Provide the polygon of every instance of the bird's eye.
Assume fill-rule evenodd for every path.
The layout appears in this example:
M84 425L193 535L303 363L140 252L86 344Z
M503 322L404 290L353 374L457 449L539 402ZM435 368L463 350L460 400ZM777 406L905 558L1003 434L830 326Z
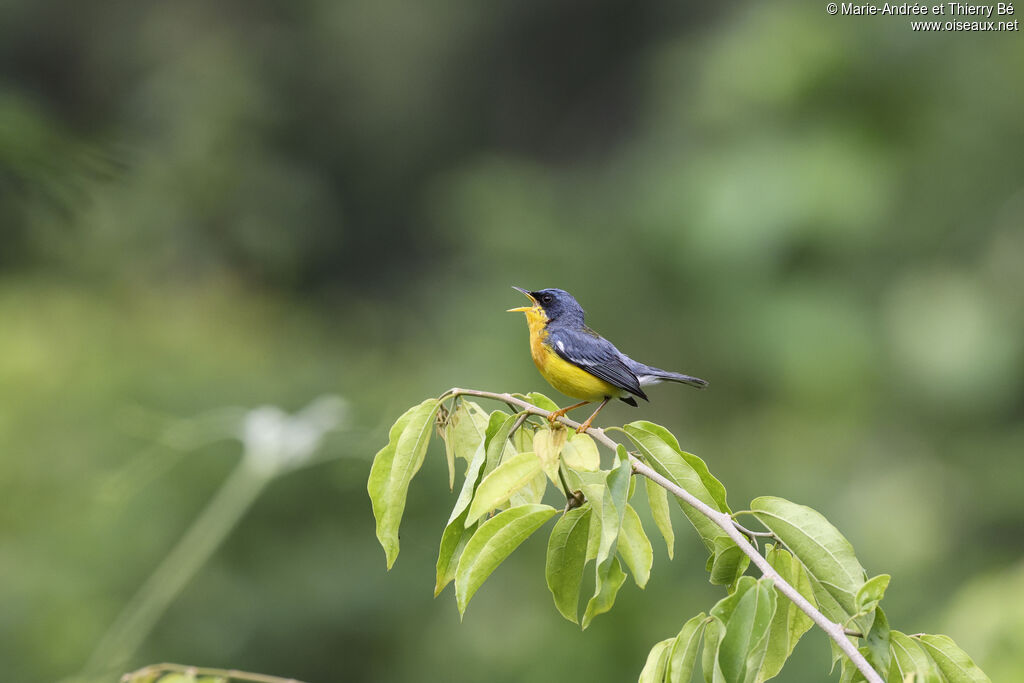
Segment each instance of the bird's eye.
M548 304L552 303L553 299L553 296L549 294L546 294L541 297L541 302L544 304Z

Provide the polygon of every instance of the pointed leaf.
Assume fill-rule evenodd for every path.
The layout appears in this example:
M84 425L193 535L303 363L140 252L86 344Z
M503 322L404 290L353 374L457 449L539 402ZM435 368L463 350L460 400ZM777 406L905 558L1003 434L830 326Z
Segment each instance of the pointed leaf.
M840 678L838 683L865 683L866 679L856 666L848 658L844 657L842 661L841 672ZM858 648L862 655L866 648Z
M484 477L477 488L467 516L467 524L474 524L481 516L507 502L512 494L530 482L541 470L540 461L534 453L519 453L506 459L496 468Z
M550 411L556 411L559 409L557 404L552 400L546 396L538 392L531 392L524 397L534 405L539 408Z
M750 577L741 577L734 594L711 610L725 624L725 632L720 644L718 657L721 670L726 680L737 683L755 681L765 654L769 630L776 607L776 595L770 580L766 579L758 581Z
M682 451L674 437L664 428L646 421L640 421L625 425L624 430L637 446L644 460L659 473L714 509L725 512L730 512L725 499L725 490L719 481L710 474L705 463L698 457ZM718 544L734 544L725 532L712 521L680 499L679 505L691 523L696 528L708 550L716 554L716 539L721 539ZM713 583L731 586L746 566L735 554L721 558L736 561L731 563L719 563L719 571L712 578ZM735 569L735 574L727 575L725 569Z
M625 580L626 576L621 567L617 557L612 557L610 562L598 566L608 568L598 574L597 589L594 596L588 601L582 621L582 628L586 629L595 617L610 610L614 603L617 594Z
M625 426L628 433L631 429L645 431L653 435L666 444L680 456L699 478L701 484L711 497L714 502L707 503L717 509L724 512L730 512L726 500L726 491L724 485L715 477L711 474L706 464L700 457L682 450L673 434L663 427L648 421L635 421Z
M644 530L640 519L634 508L627 503L617 544L617 549L633 577L635 582L640 589L644 588L650 576L650 572L653 562L653 551L651 543Z
M644 667L639 676L638 683L663 683L665 676L670 648L675 639L669 638L655 644L650 651Z
M769 633L769 638L764 659L758 679L759 683L775 677L780 671L801 637L813 625L813 621L792 602L777 593L776 599L777 607ZM779 545L773 545L766 553L766 558L771 566L804 597L814 605L813 591L803 566L787 551Z
M648 498L649 506L656 525L664 538L669 559L673 559L674 551L674 531L672 525L667 495L667 491L651 479L643 477Z
M864 639L863 647L859 648L875 671L885 672L889 670L891 665L891 634L887 619L884 612L881 608L875 608L875 612L872 627Z
M686 622L674 640L669 657L665 679L665 683L687 683L691 680L701 639L708 622L707 615L702 612Z
M548 485L548 480L544 472L538 471L536 475L521 488L514 492L509 498L508 505L512 507L528 504L534 504L542 502L543 497Z
M732 586L743 574L749 565L750 559L728 536L719 536L714 539L714 552L710 559L708 570L711 584L720 585Z
M454 465L456 458L461 458L469 462L472 458L481 442L485 437L489 420L488 414L476 403L460 398L454 411L449 417L443 433L446 449L446 455L449 467L449 478L450 490L454 485Z
M456 598L460 615L464 614L468 602L486 579L520 544L557 512L553 507L538 504L522 506L505 510L482 524L466 545L458 565L455 581Z
M517 452L515 446L510 442L509 437L512 429L522 414L518 414L507 416L501 411L495 411L491 417L485 442L486 458L482 472L485 476L495 469L500 463L504 457L513 455Z
M736 683L726 680L719 662L719 650L722 639L725 633L725 626L721 619L711 614L704 633L704 646L701 658L703 675L705 683Z
M464 509L456 519L448 523L442 535L436 569L436 575L434 597L439 595L449 582L454 580L458 564L465 547L478 525L465 526L465 521L468 510Z
M755 587L757 581L753 577L745 576L740 578L734 591L729 595L722 599L711 609L710 615L714 620L708 625L705 637L705 647L702 657L702 666L706 681L737 683L740 682L726 677L722 665L721 645L727 634L728 624L740 601L745 594Z
M607 474L605 491L601 497L600 517L601 521L601 536L596 561L599 565L612 555L622 526L622 522L625 512L629 483L632 472L628 459L623 459L617 468Z
M760 497L751 502L751 509L762 523L780 538L805 567L809 575L836 604L821 600L821 594L816 594L819 604L830 618L842 623L858 612L856 596L866 579L865 572L856 557L852 546L846 538L818 512L808 507L775 497ZM859 620L858 623L866 633L870 627L870 621ZM835 614L835 606L841 607L841 613Z
M595 559L595 592L586 607L581 627L586 629L593 617L610 609L625 577L615 551L624 516L632 470L624 446L618 445L618 466L611 471L594 473L569 471L573 479L579 482L581 488L593 507L592 518L587 550L587 560Z
M830 638L829 640L831 657L830 660L830 666L829 675L833 674L835 670L836 664L846 659L846 656L835 641ZM852 644L853 638L848 638Z
M991 683L990 679L965 652L958 647L952 639L944 635L925 635L915 638L935 663L945 679L951 683Z
M548 545L545 572L548 586L554 600L556 607L563 616L574 623L578 623L577 615L580 591L586 560L586 555L592 511L590 502L564 513L553 528Z
M558 477L559 457L567 439L567 430L561 425L557 425L549 429L539 429L533 437L533 449L539 459L545 473L554 484L561 485Z
M515 452L529 452L533 451L533 439L537 430L529 421L525 421L514 434L511 439L512 446Z
M567 480L571 489L582 491L585 498L593 508L591 519L586 557L587 561L596 559L601 543L602 533L601 512L607 485L608 471L590 472L578 472L570 470L566 472Z
M906 681L912 676L917 676L912 679L913 683L945 683L935 663L932 659L916 640L898 631L893 630L890 634L890 640L893 662L893 670L897 675L897 681Z
M595 442L590 436L584 433L572 433L562 450L562 460L566 466L574 470L593 471L600 469L600 456Z
M410 482L421 466L426 452L435 415L440 404L435 397L407 410L396 422L389 432L389 443L376 454L369 476L367 487L376 521L376 535L385 551L387 568L391 569L399 552L399 541L398 532L405 505Z
M858 612L868 612L874 609L882 599L891 579L890 575L886 574L882 574L874 577L865 582L857 592L855 604Z
M471 525L468 529L465 524L468 513L468 508L481 477L481 473L486 457L485 442L481 440L467 467L466 477L454 507L442 536L436 568L435 598L448 583L454 580L459 560L467 542L476 529L476 525Z

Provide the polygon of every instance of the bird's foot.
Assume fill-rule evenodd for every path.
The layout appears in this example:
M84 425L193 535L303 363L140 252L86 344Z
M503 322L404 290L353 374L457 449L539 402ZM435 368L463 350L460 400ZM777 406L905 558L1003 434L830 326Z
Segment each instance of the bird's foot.
M578 426L575 431L578 434L586 432L591 426L592 417L583 423Z
M560 418L564 417L570 411L588 404L590 401L580 401L582 402L563 408L557 410L550 413L547 418L552 425L557 422Z
M565 416L568 410L564 408L552 412L547 416L547 420L553 425L561 418Z

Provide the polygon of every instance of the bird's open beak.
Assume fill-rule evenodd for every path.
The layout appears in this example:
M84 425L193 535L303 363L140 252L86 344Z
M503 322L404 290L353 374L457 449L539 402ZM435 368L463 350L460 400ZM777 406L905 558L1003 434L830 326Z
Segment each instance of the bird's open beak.
M530 299L534 306L527 306L509 309L508 308L507 312L525 312L530 310L537 305L536 301L529 291L519 287L513 286L513 290L514 289L526 295Z

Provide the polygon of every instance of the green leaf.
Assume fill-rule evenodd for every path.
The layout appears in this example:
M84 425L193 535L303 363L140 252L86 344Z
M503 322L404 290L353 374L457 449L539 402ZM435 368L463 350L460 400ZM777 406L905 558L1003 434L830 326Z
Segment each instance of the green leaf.
M730 594L720 600L710 611L710 616L714 617L721 626L720 633L718 633L718 641L715 645L716 659L720 666L721 659L719 649L722 641L726 635L729 622L735 612L740 601L747 592L756 587L757 580L752 577L744 576L737 583L735 590ZM707 662L705 662L705 677L707 674ZM740 683L737 681L733 682L731 678L729 683ZM710 632L707 637L710 638Z
M709 560L708 569L711 583L715 585L722 585L731 586L741 577L749 565L750 559L729 537L724 535L714 538L714 551Z
M597 589L593 597L588 601L582 621L582 628L586 629L595 617L610 610L614 603L617 594L625 580L626 576L621 567L617 557L612 557L610 561L597 566L607 569L598 572Z
M726 501L726 491L724 485L711 474L705 462L697 456L681 449L674 435L662 426L646 421L636 421L624 426L627 433L631 430L648 432L667 445L684 460L697 476L713 502L705 501L714 508L724 512L731 512Z
M463 509L456 519L449 522L442 535L436 569L434 596L436 598L455 577L458 564L465 547L478 525L465 526L465 521L468 510Z
M549 411L557 411L559 408L555 402L546 396L538 392L531 392L525 396L526 400L530 402L537 407Z
M672 525L667 495L667 491L651 479L643 477L649 504L654 521L665 541L667 552L669 559L673 559L674 551L674 531Z
M603 507L603 502L607 486L608 471L590 472L578 472L570 470L566 472L567 480L572 490L580 490L593 508L592 519L590 525L586 558L588 562L596 558L601 544L602 532L601 516L600 512Z
M964 651L959 648L952 639L944 635L929 635L925 634L916 638L949 683L992 683L989 678Z
M875 608L874 619L870 630L864 639L864 647L859 648L871 665L877 672L885 672L889 670L891 665L891 633L886 615L881 608Z
M871 578L863 584L857 593L855 602L858 613L866 613L876 608L878 604L882 599L891 579L890 575L886 574L882 574Z
M477 488L468 512L466 523L473 524L483 515L505 503L512 494L530 482L541 470L541 462L534 453L520 453L506 459L496 468L484 477Z
M456 598L460 616L464 614L469 601L485 580L520 544L557 512L550 506L537 504L511 508L500 513L480 525L467 544L458 564L455 581Z
M482 470L486 459L486 440L481 440L467 467L466 476L452 512L442 536L436 568L435 597L441 592L448 583L454 580L459 560L467 542L476 529L476 525L465 526L469 506L481 477ZM508 416L506 415L500 419L499 424L504 423Z
M623 429L637 446L644 460L659 473L714 509L724 512L730 512L725 499L725 490L721 483L710 474L705 463L698 457L682 451L674 437L664 428L646 421L638 421L626 425ZM679 505L691 523L695 527L709 551L718 555L726 544L735 545L725 532L716 524L680 499ZM719 570L712 578L713 584L732 585L747 565L734 553L719 558ZM716 552L716 539L722 539L717 542L720 549ZM728 569L734 570L733 575L726 574Z
M864 570L857 559L852 546L846 538L818 512L808 507L775 497L760 497L751 502L751 509L761 522L785 544L805 567L813 585L817 583L815 596L819 606L830 619L843 623L857 613L857 594L867 579ZM865 634L870 628L870 619L862 619L857 622Z
M866 679L852 661L844 657L842 661L841 673L840 678L838 683L865 683ZM864 654L865 648L860 648L861 654Z
M517 452L528 452L533 451L533 439L537 430L529 421L525 421L514 434L511 439L513 449Z
M846 658L845 654L835 641L830 638L829 640L831 657L830 660L830 665L829 676L834 672L837 663L841 662ZM853 642L852 637L847 639Z
M410 482L421 466L425 456L435 415L441 403L433 397L410 409L400 416L389 432L389 443L376 454L370 472L367 487L376 521L376 535L385 551L387 568L392 568L399 552L399 541L398 532L405 505Z
M768 680L778 675L800 638L813 625L813 621L788 599L777 594L776 598L777 606L772 622L764 661L758 679L758 683ZM766 559L785 581L791 585L814 606L813 589L802 565L787 551L779 545L773 545L766 551Z
M722 639L725 633L725 626L721 619L711 614L704 633L704 647L701 655L703 676L706 683L736 683L725 679L719 661L719 650Z
M913 683L945 683L936 664L916 640L898 631L892 630L890 634L890 644L893 662L892 669L897 674L896 681L904 681L914 674Z
M485 476L495 469L506 455L514 455L516 451L515 447L509 440L509 435L516 422L522 414L508 415L500 411L495 411L491 417L485 442L486 458L482 472Z
M686 622L674 640L669 657L665 679L665 683L687 683L691 680L701 639L708 622L707 615L702 612Z
M644 667L639 676L638 683L663 683L665 677L670 648L675 640L670 638L655 644L650 651Z
M598 473L569 471L573 479L577 481L594 510L591 523L586 558L595 560L595 592L587 604L581 627L586 629L593 617L610 609L625 576L615 553L617 541L622 527L632 470L625 448L620 445L618 449L618 466L609 472L602 471Z
M651 543L644 530L640 518L632 505L626 504L625 513L623 517L621 529L617 543L617 549L633 577L635 582L640 589L644 588L650 576L650 572L653 562L653 551Z
M490 441L493 436L504 422L510 417L510 414L502 410L494 410L489 414L487 429L485 433L485 440Z
M533 437L533 449L539 459L545 473L554 484L560 485L558 476L559 458L567 439L566 429L561 424L549 429L539 429Z
M545 572L548 587L552 594L556 607L563 616L574 623L578 623L578 603L585 564L592 510L592 504L588 502L581 506L568 511L556 522L549 539L546 560Z
M736 591L713 608L711 613L722 621L726 629L719 646L718 663L725 680L735 683L755 682L765 655L769 631L776 607L776 595L770 579L755 580L751 577L742 577L737 584Z
M449 470L449 485L452 490L454 486L455 464L456 458L462 458L469 462L485 437L489 420L488 414L476 403L460 398L455 409L448 419L443 433Z
M514 492L509 498L508 506L513 507L528 504L534 504L542 502L543 497L548 485L548 480L546 476L543 472L539 472L521 488Z
M612 555L622 526L622 522L625 512L629 483L632 472L628 459L622 459L617 468L609 472L606 478L605 489L601 497L600 516L601 529L600 542L596 557L596 561L599 565Z
M584 433L578 433L573 432L562 450L562 460L566 466L574 470L593 471L600 469L600 456L595 442L590 436Z

